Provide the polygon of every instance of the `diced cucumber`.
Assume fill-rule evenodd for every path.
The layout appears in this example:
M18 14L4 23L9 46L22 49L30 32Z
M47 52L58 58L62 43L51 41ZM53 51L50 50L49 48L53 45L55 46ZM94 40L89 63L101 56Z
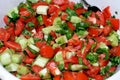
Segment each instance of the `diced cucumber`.
M72 24L73 23L77 23L81 22L81 18L76 16L72 16L71 19Z
M99 66L99 63L97 62L92 64L94 66Z
M52 31L57 31L58 29L58 31L62 29L58 26L49 26L47 27L42 29L43 33L47 35Z
M0 57L0 61L2 65L8 65L12 62L11 58L12 52L11 53L10 49L7 48L3 53L1 53Z
M79 38L83 38L87 36L88 35L88 31L84 30L79 30L77 33L77 36L78 34Z
M19 54L13 54L12 57L12 62L15 63L20 63L22 60L22 56Z
M62 23L62 21L60 17L58 17L54 19L53 25L56 26L60 26Z
M37 52L41 51L40 50L39 48L32 44L28 45L29 47Z
M12 14L11 16L12 12L13 12L17 14L19 13L18 8L16 7L14 8L13 9L9 11L7 15L11 18L13 18Z
M71 64L71 70L74 71L79 71L83 69L87 69L87 66L77 64L73 64L72 66Z
M64 69L64 62L62 54L62 51L58 51L60 52L57 52L54 58L55 61L59 63L58 66L59 69L62 70Z
M51 76L49 70L46 68L42 69L39 73L39 74L41 78L46 80L47 79L51 78Z
M103 48L108 49L108 47L105 43L101 42L99 48Z
M66 54L66 58L69 59L73 56L75 56L75 52L67 52Z
M12 72L17 71L17 69L19 65L15 63L13 63L9 64L9 65L5 67L8 71Z
M108 39L111 43L112 46L118 46L119 40L118 41L118 36L116 32L112 32L112 34L111 32L108 38Z
M27 0L30 1L32 3L36 3L40 0Z
M34 43L34 39L32 37L28 39L28 44L27 42L28 45L32 44L36 44Z
M20 65L19 65L17 69L17 73L23 75L27 74L28 72L29 74L29 71L27 67Z
M48 6L44 6L40 5L42 6L38 6L36 11L38 15L39 14L47 15L47 11L49 7Z
M57 42L55 43L58 43L60 45L62 45L68 42L67 37L65 35L63 36L58 37L55 41Z
M20 44L23 50L24 49L27 47L27 39L25 37L21 36L17 38L16 37L16 42Z
M51 3L52 0L45 0L48 4Z
M48 58L43 58L45 57L38 56L34 62L33 65L37 65L41 67L45 67L45 66L49 60Z
M54 49L59 46L59 44L55 44L57 43L53 44L52 48Z

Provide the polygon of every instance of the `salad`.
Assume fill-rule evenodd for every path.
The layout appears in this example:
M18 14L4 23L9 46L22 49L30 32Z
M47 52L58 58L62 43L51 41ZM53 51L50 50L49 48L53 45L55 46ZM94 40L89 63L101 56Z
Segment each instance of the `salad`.
M26 2L22 2L16 7L9 11L9 13L3 18L6 25L5 28L0 28L0 62L4 67L8 71L17 77L21 80L103 80L111 76L115 73L117 67L120 63L120 43L119 20L112 15L110 11L110 5L101 11L92 11L84 8L82 3L77 3L71 2L67 0L26 0Z

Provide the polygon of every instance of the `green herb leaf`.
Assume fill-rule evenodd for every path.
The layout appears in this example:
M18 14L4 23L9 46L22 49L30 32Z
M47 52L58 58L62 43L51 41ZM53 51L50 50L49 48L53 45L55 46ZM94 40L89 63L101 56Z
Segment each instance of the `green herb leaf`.
M98 48L96 51L96 53L100 54L105 53L106 54L105 59L108 60L109 58L109 54L108 49L104 48Z
M88 55L87 53L86 59L87 59L92 63L96 63L98 60L98 54L97 56L95 52L95 54L93 53L89 53Z
M74 5L75 10L76 9L84 6L83 5L82 3L78 3Z
M81 29L85 29L89 27L89 23L87 22L79 22L81 23L77 23L76 26L76 30L79 31Z
M32 28L35 26L33 22L28 22L27 25Z
M26 29L25 28L22 32L23 36L24 35L32 36L32 33L30 32Z
M116 66L120 64L120 57L119 56L115 56L111 58L110 59L111 64L112 62L112 66Z
M93 11L86 11L88 12L84 12L83 15L84 17L88 18L88 16L90 16L92 12Z
M77 16L76 12L75 11L70 9L71 8L67 8L66 11L69 15L70 16Z
M108 66L101 68L100 74L103 75L105 75L108 71L110 68L111 67Z

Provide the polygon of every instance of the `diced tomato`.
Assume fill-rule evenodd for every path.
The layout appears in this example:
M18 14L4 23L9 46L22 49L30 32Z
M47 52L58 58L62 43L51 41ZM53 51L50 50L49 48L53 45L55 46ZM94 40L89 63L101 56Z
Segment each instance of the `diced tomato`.
M32 64L34 60L35 59L29 58L31 57L26 56L23 60L24 63L28 64Z
M75 64L78 64L78 57L74 56L73 56L68 60L65 61L67 62Z
M63 13L61 16L62 21L63 20L66 20L68 15L67 13Z
M57 38L56 33L53 31L51 31L50 34L54 39Z
M41 80L39 76L31 74L30 72L29 74L21 76L20 80Z
M97 24L102 25L106 24L105 23L104 14L103 16L102 12L97 11L95 17L96 15L97 20Z
M69 2L68 5L69 8L73 10L74 8L74 4L76 3L72 2Z
M51 14L55 12L58 8L58 7L54 5L50 5L49 7L48 14Z
M57 53L60 49L60 47L56 47L54 50L54 53Z
M6 29L7 31L10 35L10 40L13 41L15 40L15 32L13 27L10 27Z
M95 78L95 80L104 80L104 77L101 75L96 75Z
M95 37L99 35L99 32L97 28L90 28L88 29L89 35L92 35L90 36Z
M61 11L65 11L67 9L68 5L62 5L60 8Z
M66 80L74 80L74 78L71 72L67 71L63 72L63 79Z
M50 46L44 45L46 46L41 47L40 52L40 54L44 57L48 58L52 58L54 55L54 51L52 47Z
M3 41L8 41L8 40L10 37L10 33L6 32L8 31L3 28L0 28L0 40Z
M19 20L16 22L16 23L15 35L17 36L20 35L24 28L24 23Z
M42 47L46 45L46 42L39 42L41 41L35 43L37 47L41 48Z
M60 75L62 73L60 71L57 67L56 63L53 61L51 61L47 63L47 67L52 74L52 75L57 76L55 75Z
M82 72L78 72L77 75L77 79L75 80L89 80L87 76L87 75Z
M5 15L3 19L6 25L7 24L8 26L9 22L9 19L7 15Z
M7 48L5 47L1 47L0 49L0 53L1 53Z
M30 12L26 10L27 11L22 11L20 12L20 16L25 17L26 17L30 16Z
M107 19L111 17L110 6L107 6L104 10L103 8L103 12L102 12L106 20Z
M34 37L39 39L43 39L44 35L42 31L40 31L34 35Z
M32 67L32 71L38 74L42 69L43 68L37 65L33 65Z
M107 65L109 61L108 60L100 59L99 62L101 67L103 67Z
M110 53L114 56L120 56L120 46L115 46L117 47L113 47L110 51Z
M75 30L75 26L70 22L67 22L68 26L71 30Z
M81 15L83 13L87 11L87 10L83 8L79 8L75 10L77 14L77 15Z
M112 25L113 25L113 29L116 30L120 29L119 28L120 19L119 21L119 19L111 18L109 19Z
M102 42L106 44L106 45L110 45L110 41L108 40L107 39L107 38L103 36L98 36L100 37L95 37L95 38L98 43Z
M110 72L114 72L116 70L116 66L114 66L110 68L109 71Z
M37 33L40 31L43 31L41 30L45 27L43 26L39 26L35 28Z
M20 45L20 44L17 43L12 41L6 41L8 42L4 42L5 46L13 49L16 51L21 51L22 49Z
M106 25L103 29L103 34L106 36L108 36L111 31L112 31L112 27L107 25L107 27Z
M31 50L26 49L25 50L30 58L35 58L35 55L31 52L29 51Z
M54 80L61 80L61 76L59 75L57 76L56 77L55 75Z
M53 20L44 15L43 16L43 21L46 27L52 25L53 21ZM52 18L52 17L51 16L51 18Z
M53 3L57 5L62 5L68 3L68 0L52 0Z
M100 69L101 68L97 66L93 66L92 68L91 66L91 69L87 71L87 74L92 77L94 77L99 73Z

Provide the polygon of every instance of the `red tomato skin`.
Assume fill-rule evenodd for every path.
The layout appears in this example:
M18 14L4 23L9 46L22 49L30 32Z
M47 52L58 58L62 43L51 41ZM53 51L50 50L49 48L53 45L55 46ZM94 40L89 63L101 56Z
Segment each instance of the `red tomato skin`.
M34 59L36 56L31 52L29 51L31 50L26 49L25 50L30 58Z
M34 75L30 73L29 74L21 76L20 80L41 80L39 76Z
M120 21L119 19L111 18L109 19L112 25L114 30L118 30L119 29Z
M59 5L62 5L68 3L68 0L52 0L52 3Z
M96 75L95 78L95 80L104 80L104 77L100 75Z
M3 47L0 48L0 53L1 53L7 48L3 46Z
M35 28L35 29L38 34L39 31L43 31L41 30L45 27L43 26L39 26Z
M38 31L40 32L36 33L34 37L39 39L43 39L44 35L42 31Z
M55 40L57 37L56 33L53 31L51 31L50 34Z
M51 14L55 12L58 8L54 5L50 5L48 10L48 14Z
M108 7L104 8L102 12L106 20L107 19L111 17L110 6L106 6Z
M43 68L37 65L33 65L32 67L32 71L38 74L42 69Z
M54 55L54 51L52 47L50 46L44 45L46 46L41 47L40 52L40 54L44 57L48 58L52 58Z
M90 28L88 29L89 35L91 35L92 37L96 37L100 34L99 33L98 29L94 28Z
M24 26L23 21L22 23L19 19L16 23L16 27L15 34L16 36L20 35L23 29L24 29Z
M72 26L74 25L70 22L67 22L68 26L71 30L75 30L75 26Z
M7 31L10 35L10 40L13 41L15 40L15 32L13 27L10 27L6 29Z
M110 53L114 56L120 56L120 44L119 46L113 47L110 51Z
M89 80L87 76L88 75L86 75L82 72L78 72L77 75L77 79L75 80Z
M64 20L66 20L68 15L69 14L65 13L61 15L61 19Z
M60 75L56 76L55 75L54 80L61 80L61 79Z
M77 15L81 15L83 13L87 11L87 10L83 8L79 8L75 10L77 14Z
M24 60L23 58L23 62L27 64L32 64L34 60L35 59L29 58L31 57L26 56Z
M112 31L112 27L107 25L107 27L106 25L103 29L103 34L106 36L108 36L111 31Z
M9 19L7 15L5 15L3 19L6 25L7 24L8 26L9 22Z
M6 41L8 42L4 42L5 46L15 50L16 51L22 51L21 45L15 42L11 41Z
M7 32L8 31L3 28L0 28L0 40L3 41L8 41L10 37L10 34Z
M67 71L65 72L63 72L63 79L66 80L74 80L74 78L71 72Z

